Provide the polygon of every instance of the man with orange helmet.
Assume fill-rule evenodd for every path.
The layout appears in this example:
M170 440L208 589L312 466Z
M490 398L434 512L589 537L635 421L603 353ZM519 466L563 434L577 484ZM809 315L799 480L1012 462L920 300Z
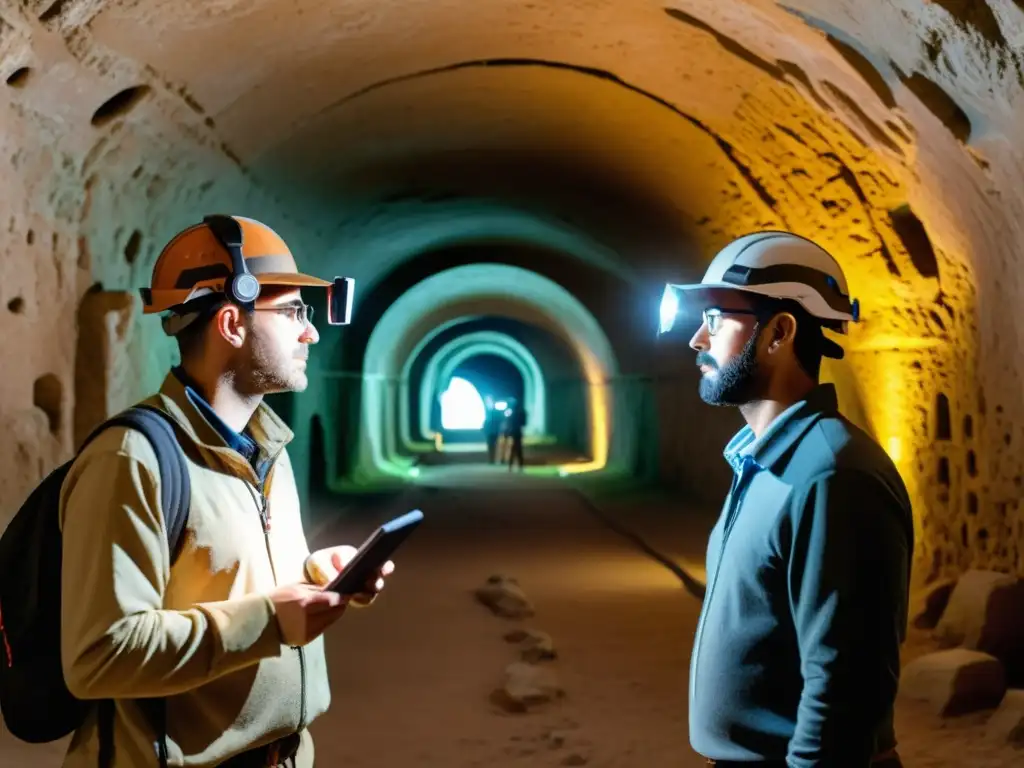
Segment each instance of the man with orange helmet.
M354 554L354 547L336 547L310 554L302 527L296 483L286 447L292 431L263 401L264 394L306 390L308 350L319 338L300 287L326 289L329 321L347 324L351 281L329 282L300 273L285 241L266 225L244 217L210 216L174 237L156 260L150 287L141 291L146 314L166 312L162 327L179 342L182 363L168 374L159 392L142 403L165 414L187 459L191 498L180 544L170 552L165 510L161 510L160 473L155 451L143 434L118 425L104 430L82 450L64 482L59 509L63 535L62 662L68 690L79 699L114 703L97 706L75 733L64 766L95 768L98 754L113 768L187 764L191 766L314 765L308 725L326 710L331 700L321 633L341 616L350 600L323 588ZM393 567L390 562L353 604L370 602ZM162 701L162 715L153 718L152 701Z

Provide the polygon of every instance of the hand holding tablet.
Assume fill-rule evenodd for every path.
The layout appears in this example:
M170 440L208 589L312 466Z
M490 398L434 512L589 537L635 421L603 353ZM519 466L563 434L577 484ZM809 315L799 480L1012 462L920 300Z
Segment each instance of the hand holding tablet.
M333 581L323 588L347 597L366 595L373 596L379 588L376 585L379 579L391 572L389 568L385 568L391 555L408 536L423 521L423 513L417 509L381 525L367 538Z

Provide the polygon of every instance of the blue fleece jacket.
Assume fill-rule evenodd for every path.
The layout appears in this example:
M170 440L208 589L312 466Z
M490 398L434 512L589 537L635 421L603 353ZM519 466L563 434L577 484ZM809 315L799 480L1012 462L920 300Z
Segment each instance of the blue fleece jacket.
M747 426L729 442L724 455L735 471L731 490L709 540L707 559L708 584L696 634L690 672L690 738L693 749L708 758L732 761L785 760L791 768L868 766L872 755L894 748L893 707L899 679L899 647L905 636L911 559L914 534L911 507L906 489L893 463L876 442L838 413L834 387L824 384L778 417L758 440Z

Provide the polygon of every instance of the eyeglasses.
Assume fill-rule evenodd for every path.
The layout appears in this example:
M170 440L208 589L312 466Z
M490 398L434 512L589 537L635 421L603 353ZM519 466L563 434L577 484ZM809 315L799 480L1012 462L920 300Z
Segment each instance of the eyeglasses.
M703 310L703 322L707 325L709 337L715 335L719 329L723 316L732 314L739 315L749 315L758 316L762 314L762 311L747 309L725 309L715 307Z
M298 322L304 326L311 323L314 313L314 308L310 305L303 303L291 303L277 306L272 306L254 307L254 311L271 311L290 315L294 321Z

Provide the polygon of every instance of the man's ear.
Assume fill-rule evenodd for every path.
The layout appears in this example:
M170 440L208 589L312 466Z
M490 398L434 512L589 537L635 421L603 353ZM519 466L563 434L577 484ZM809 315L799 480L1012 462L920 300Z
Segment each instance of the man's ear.
M231 346L236 349L241 348L245 341L247 332L242 311L236 304L230 302L219 308L214 318L214 324L219 335Z
M790 312L782 312L775 316L772 321L769 346L769 352L773 352L789 344L792 344L795 338L797 327L797 320Z

